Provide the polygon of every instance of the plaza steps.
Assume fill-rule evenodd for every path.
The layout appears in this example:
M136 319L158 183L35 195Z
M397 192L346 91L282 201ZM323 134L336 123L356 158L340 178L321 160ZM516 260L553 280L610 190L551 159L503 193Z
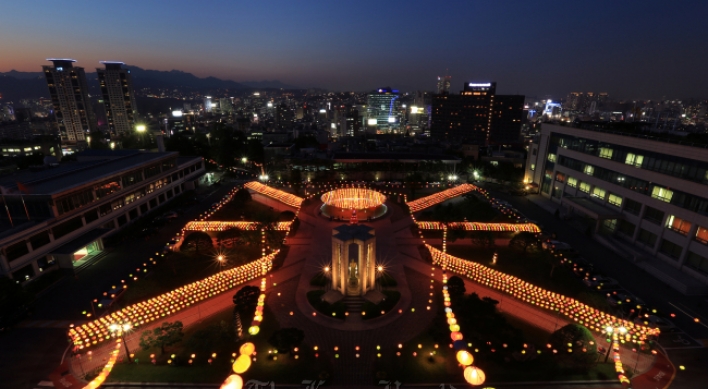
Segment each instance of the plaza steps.
M347 311L350 315L355 314L360 314L364 301L361 296L346 296L341 300L347 307Z

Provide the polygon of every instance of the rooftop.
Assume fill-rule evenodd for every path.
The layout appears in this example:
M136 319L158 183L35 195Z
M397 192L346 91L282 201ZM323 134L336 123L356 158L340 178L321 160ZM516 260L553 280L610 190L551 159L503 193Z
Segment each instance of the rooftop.
M88 150L77 154L77 162L63 162L59 166L47 168L39 171L33 171L27 170L0 177L0 186L9 191L18 191L18 183L22 184L32 194L40 194L51 195L61 193L84 184L95 181L154 162L169 156L177 156L177 152L146 152L135 150L127 150Z
M345 224L334 228L337 233L333 233L334 237L342 241L346 241L354 239L365 241L373 237L374 237L373 228L365 225L359 224Z
M548 122L551 124L562 126L617 135L637 138L686 146L702 148L708 148L708 137L706 134L692 133L688 133L684 136L677 135L666 132L655 132L651 131L651 124L647 122L636 122L632 123L622 122L609 122L584 121L580 122L559 122L561 123Z
M360 160L367 160L371 162L382 161L400 161L405 160L428 161L443 161L460 162L459 158L451 155L439 154L413 153L398 153L394 152L390 153L365 153L361 152L357 153L335 152L333 158L335 161Z

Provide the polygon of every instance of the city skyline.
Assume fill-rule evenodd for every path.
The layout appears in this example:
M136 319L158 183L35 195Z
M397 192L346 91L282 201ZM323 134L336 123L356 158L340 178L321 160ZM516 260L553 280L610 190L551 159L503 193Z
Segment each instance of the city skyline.
M378 4L372 15L373 3L304 5L287 3L235 5L224 2L210 3L210 7L194 8L183 2L172 2L169 8L158 4L132 2L126 7L108 10L108 4L68 5L59 9L37 5L8 4L4 15L31 14L35 22L0 16L0 33L19 38L0 42L0 51L14 54L0 61L0 71L40 71L47 57L76 58L78 65L93 69L100 60L117 60L147 69L166 70L178 69L203 77L211 76L238 81L277 80L296 87L362 91L388 85L401 90L435 90L437 76L452 75L451 91L458 92L465 81L495 81L500 83L500 93L561 97L572 91L608 92L612 97L649 99L702 97L707 84L695 79L708 55L701 47L702 34L697 27L706 4L678 3L667 9L654 2L611 4L599 3L592 8L579 4L539 7L532 5L493 5L456 2L440 6L432 3Z

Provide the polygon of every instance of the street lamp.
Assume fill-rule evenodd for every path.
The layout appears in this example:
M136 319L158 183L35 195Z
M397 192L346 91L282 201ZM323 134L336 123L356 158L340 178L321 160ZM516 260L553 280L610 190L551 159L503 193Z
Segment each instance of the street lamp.
M220 255L217 256L217 260L219 261L220 266L220 270L224 269L223 268L223 265L225 260L225 256L220 254Z
M241 162L245 164L246 162L247 164L248 159L247 161L247 157L242 157L241 160Z
M125 337L126 332L132 329L132 325L129 323L117 324L119 323L114 323L109 325L109 329L111 333L116 334L120 337L125 349L127 359L131 364L132 361L128 347Z
M146 127L144 124L138 124L140 125L136 125L136 131L141 132L145 132L147 128Z
M612 340L611 338L614 331L614 328L611 326L607 326L605 329L605 331L608 335L610 337L605 359L605 363L607 363L611 349L612 349Z

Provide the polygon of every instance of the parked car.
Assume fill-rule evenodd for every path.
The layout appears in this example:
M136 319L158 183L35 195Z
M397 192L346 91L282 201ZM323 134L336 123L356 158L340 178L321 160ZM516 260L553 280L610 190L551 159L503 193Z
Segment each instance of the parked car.
M592 276L584 279L583 281L585 285L591 288L602 290L606 290L606 289L619 286L619 283L614 279L609 277L599 276Z
M568 244L567 243L556 240L549 240L542 242L542 248L548 250L555 249L559 250L566 249L570 249L573 247Z
M637 297L630 294L625 291L613 291L607 293L607 300L609 304L613 306L626 305L630 305L643 304L643 301Z
M149 226L147 227L142 229L140 233L141 236L147 238L153 235L159 231L159 228L155 226Z
M667 330L675 328L675 326L672 322L667 319L662 318L654 315L646 315L648 316L634 318L634 322L637 324L643 324L652 328L658 328L661 330Z
M0 332L4 332L11 329L21 321L31 315L31 311L29 307L25 305L22 305L9 312L3 312L0 318Z

